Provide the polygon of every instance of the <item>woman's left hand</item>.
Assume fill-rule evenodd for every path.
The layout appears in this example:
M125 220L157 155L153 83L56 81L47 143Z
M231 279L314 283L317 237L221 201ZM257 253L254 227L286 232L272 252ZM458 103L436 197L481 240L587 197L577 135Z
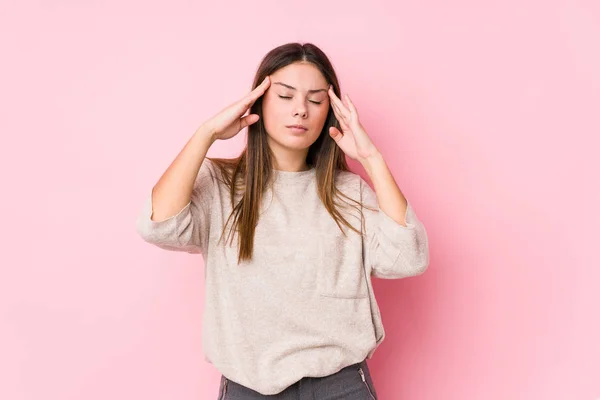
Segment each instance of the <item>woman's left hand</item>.
M344 103L339 99L333 90L331 85L328 91L331 106L342 130L341 132L335 127L329 127L329 134L347 156L362 163L371 156L378 154L378 151L370 139L360 122L357 110L347 94L344 97Z

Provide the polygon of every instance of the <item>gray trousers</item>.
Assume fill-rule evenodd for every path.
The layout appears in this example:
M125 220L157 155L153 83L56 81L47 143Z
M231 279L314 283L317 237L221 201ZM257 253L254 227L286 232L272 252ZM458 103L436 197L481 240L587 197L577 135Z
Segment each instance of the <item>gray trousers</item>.
M348 366L334 374L323 377L305 377L275 395L264 395L231 380L222 375L219 390L218 400L256 400L263 399L286 400L377 400L377 396L366 360L359 363Z

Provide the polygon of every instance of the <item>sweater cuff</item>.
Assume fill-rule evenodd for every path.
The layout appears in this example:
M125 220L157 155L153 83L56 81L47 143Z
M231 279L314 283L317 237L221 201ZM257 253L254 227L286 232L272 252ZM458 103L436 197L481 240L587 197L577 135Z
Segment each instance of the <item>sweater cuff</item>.
M186 219L189 218L189 209L191 204L191 200L175 215L159 221L155 221L151 219L153 212L152 193L149 194L145 201L141 213L138 219L138 231L144 237L149 238L162 239L172 235L172 234L178 230L176 228L184 224Z
M401 225L385 213L383 210L379 209L378 216L378 227L381 232L384 232L387 237L393 241L399 240L404 237L410 237L414 235L417 227L420 223L409 201L407 207L405 214L405 218L406 226Z

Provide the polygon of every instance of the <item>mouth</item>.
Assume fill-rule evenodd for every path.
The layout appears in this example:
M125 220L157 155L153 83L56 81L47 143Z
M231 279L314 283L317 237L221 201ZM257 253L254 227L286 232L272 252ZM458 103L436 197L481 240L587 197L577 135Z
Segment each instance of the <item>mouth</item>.
M304 132L308 130L308 128L302 125L287 125L289 126L285 126L290 129L294 132Z

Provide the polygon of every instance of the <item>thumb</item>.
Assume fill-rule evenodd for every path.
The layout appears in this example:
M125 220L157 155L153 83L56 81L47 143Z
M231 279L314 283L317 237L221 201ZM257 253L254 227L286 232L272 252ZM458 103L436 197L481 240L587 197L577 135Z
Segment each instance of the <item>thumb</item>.
M251 114L247 116L246 116L241 119L240 128L240 130L258 121L259 120L259 116L256 114Z
M343 138L343 135L336 127L332 126L329 129L329 133L332 138L337 142Z

